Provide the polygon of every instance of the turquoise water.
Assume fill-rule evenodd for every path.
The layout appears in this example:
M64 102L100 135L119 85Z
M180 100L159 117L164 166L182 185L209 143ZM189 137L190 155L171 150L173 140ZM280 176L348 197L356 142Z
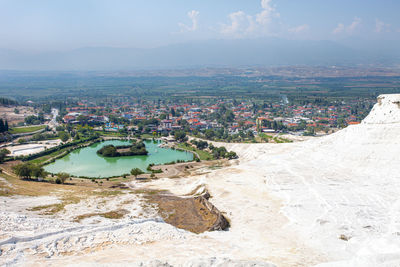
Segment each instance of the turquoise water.
M129 144L129 141L113 140L112 140L94 144L93 145L75 150L64 157L57 160L54 163L44 166L45 170L52 173L65 172L75 176L98 177L102 178L121 175L126 173L130 173L131 168L139 168L145 172L147 167L150 163L161 164L179 160L189 161L193 160L193 154L189 152L175 150L167 148L161 148L157 146L162 142L145 141L146 149L148 150L149 154L145 156L134 156L107 158L99 156L96 152L103 146L112 144L116 146Z

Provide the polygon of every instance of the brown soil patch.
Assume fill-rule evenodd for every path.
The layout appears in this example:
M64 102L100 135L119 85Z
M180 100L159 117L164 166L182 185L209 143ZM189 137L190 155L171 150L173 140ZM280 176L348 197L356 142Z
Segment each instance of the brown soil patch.
M168 195L152 195L147 198L152 202L157 204L160 216L164 219L164 221L178 228L187 230L196 233L201 233L207 231L220 230L224 230L229 227L229 223L225 217L219 212L217 208L210 203L204 196L192 197L185 198Z
M29 116L30 115L34 115L34 111L32 107L24 106L0 106L0 115L3 119L7 120L10 126L16 124L20 122L24 122L25 117ZM16 114L14 111L16 107L19 111L19 114Z

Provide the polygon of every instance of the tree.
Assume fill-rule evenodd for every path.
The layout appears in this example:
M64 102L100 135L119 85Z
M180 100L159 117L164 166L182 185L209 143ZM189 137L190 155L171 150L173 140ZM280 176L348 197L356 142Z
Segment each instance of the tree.
M33 164L29 163L21 163L23 164L19 164L13 167L13 169L16 175L17 175L21 178L31 178L32 174L32 172Z
M0 130L1 134L3 132L5 132L5 127L3 119L0 119Z
M255 137L253 131L252 130L248 130L247 133L247 137L250 138L254 138Z
M227 150L226 149L223 145L222 147L214 147L213 152L213 156L217 159L226 157Z
M215 132L211 129L207 129L207 131L206 129L204 133L206 138L206 139L213 140L214 135L215 137Z
M117 148L113 145L108 145L104 146L100 149L97 152L97 154L107 157L114 157L118 156Z
M278 127L278 125L276 121L274 121L273 124L273 126L272 126L275 131L277 131Z
M88 117L83 115L79 115L77 118L77 121L79 121L79 123L83 125L83 124L87 124L88 118Z
M62 142L64 142L68 141L69 137L69 136L66 132L62 131L60 132L58 133L60 134L58 134Z
M0 163L2 163L7 155L11 153L9 150L5 149L1 149L0 152Z
M225 120L228 122L233 122L235 118L235 117L234 113L230 110L228 110L225 114Z
M174 134L175 141L176 140L179 142L183 142L187 140L186 133L183 131L177 130L179 131L175 131Z
M234 159L238 158L237 154L235 153L237 152L231 151L227 153L226 154L225 156L229 159Z
M27 125L38 124L40 124L40 122L37 116L33 115L29 115L31 116L26 117L24 120Z
M139 174L140 175L144 173L141 169L137 168L133 168L130 172L132 176L133 175L135 176L135 180Z
M31 168L31 176L35 177L37 178L42 177L42 178L46 176L46 174L45 170L41 167L37 165L33 165L29 168Z
M57 174L57 176L56 183L60 184L64 184L65 182L70 176L69 174L64 172L61 172Z
M198 149L202 150L208 147L208 143L205 141L199 141L195 144Z

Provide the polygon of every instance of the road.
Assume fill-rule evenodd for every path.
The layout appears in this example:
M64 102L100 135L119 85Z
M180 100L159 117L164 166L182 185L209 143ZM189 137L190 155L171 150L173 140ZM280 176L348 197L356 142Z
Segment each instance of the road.
M57 129L56 128L59 124L56 120L57 117L59 113L59 110L54 108L53 107L51 111L52 115L52 118L48 124L49 127L53 130Z

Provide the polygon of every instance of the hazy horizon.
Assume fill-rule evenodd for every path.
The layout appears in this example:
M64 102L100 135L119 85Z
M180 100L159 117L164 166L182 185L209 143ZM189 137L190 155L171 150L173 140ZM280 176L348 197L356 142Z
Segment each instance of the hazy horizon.
M46 0L32 1L22 0L16 1L0 0L0 69L7 70L113 70L210 66L245 66L254 65L271 66L294 65L333 65L382 64L387 65L400 64L400 24L397 14L400 2L392 0L379 1L367 0L355 0L350 2L342 0L317 1L263 0L241 1L237 0L201 1L190 0L183 3L176 0L168 1L132 1L122 0L117 2L108 0L68 1L63 2Z
M26 52L65 51L87 47L154 48L172 44L220 39L231 40L273 37L292 40L329 40L341 42L353 38L364 40L400 40L400 25L397 13L400 7L400 3L394 0L376 1L355 0L351 1L337 0L317 1L262 0L242 1L235 0L203 1L188 0L183 3L175 0L169 1L132 1L122 0L117 2L105 0L93 1L80 1L74 0L62 2L45 0L33 1L21 0L17 1L1 0L0 5L0 36L2 40L0 48Z

